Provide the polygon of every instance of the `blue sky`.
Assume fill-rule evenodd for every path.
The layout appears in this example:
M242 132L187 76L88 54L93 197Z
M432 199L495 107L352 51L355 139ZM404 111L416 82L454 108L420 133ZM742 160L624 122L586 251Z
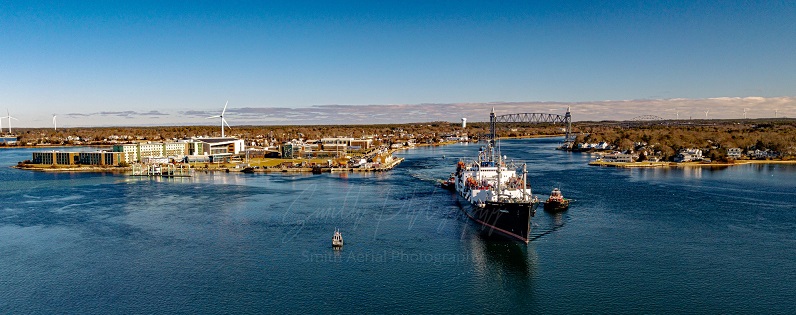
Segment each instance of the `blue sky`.
M756 97L773 98L783 112L796 116L793 97L796 78L796 1L317 1L254 2L222 1L6 1L0 3L0 109L8 109L22 127L48 126L56 113L62 126L205 124L200 114L219 111L226 100L230 100L230 124L269 124L268 109L312 114L312 108L325 105L407 105L427 109L439 104L479 104L493 102L566 105L599 102L635 112L615 101L633 100L641 112L645 107L643 100L683 99L675 107L693 108L707 99ZM325 121L345 123L345 119L333 117Z

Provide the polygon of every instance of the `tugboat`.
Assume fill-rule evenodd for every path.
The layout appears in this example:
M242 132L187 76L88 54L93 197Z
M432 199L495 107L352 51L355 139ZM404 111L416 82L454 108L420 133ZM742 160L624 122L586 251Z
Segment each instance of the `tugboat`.
M562 212L567 210L570 202L570 200L564 198L561 192L558 188L554 188L550 195L550 196L544 204L544 210L548 212Z
M455 183L456 179L454 174L452 173L449 179L445 181L443 181L440 185L443 189L450 190L448 191L454 192L456 191L456 187Z
M475 161L468 163L459 160L454 176L456 193L469 202L471 206L464 207L465 214L472 220L481 225L482 231L489 235L496 234L528 244L529 240L531 221L539 204L539 198L533 196L531 188L527 183L527 171L525 163L519 168L511 163L507 163L495 145L495 133L493 128L490 140L486 147L481 149L478 157ZM494 122L494 110L489 118Z
M335 231L332 240L332 247L335 248L341 248L343 245L343 239L341 234L338 229L335 229Z

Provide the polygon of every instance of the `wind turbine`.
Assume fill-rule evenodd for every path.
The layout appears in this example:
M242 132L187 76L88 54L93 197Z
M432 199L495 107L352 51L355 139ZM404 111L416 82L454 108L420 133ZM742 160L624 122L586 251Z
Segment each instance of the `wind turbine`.
M745 120L747 117L747 112L749 109L750 108L744 108L743 110L743 114Z
M52 121L54 126L54 130L57 131L57 126L56 117L58 117L54 114L53 113Z
M775 109L775 118L777 118L778 114L778 109Z
M708 116L709 110L706 110L705 113L705 119L708 119Z
M8 126L9 134L12 134L11 127L11 119L18 120L17 118L11 116L7 108L7 116L3 117L0 117L0 119L4 118L8 118Z
M228 103L228 101L227 101L222 111L221 115L218 115L205 118L207 119L216 118L220 118L221 120L220 125L221 123L221 137L223 138L225 137L224 130L224 126L226 123L227 127L231 128L224 118L224 116Z

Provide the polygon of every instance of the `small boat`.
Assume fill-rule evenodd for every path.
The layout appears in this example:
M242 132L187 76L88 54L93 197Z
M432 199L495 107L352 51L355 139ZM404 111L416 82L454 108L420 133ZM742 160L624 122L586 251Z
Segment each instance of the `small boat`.
M544 204L544 210L550 212L561 212L567 210L570 202L570 200L564 198L561 192L558 188L554 188L550 195L550 196Z
M456 190L455 179L456 181L454 174L451 174L451 176L448 180L444 181L440 184L442 188L450 191L455 192Z
M343 245L343 239L341 234L338 229L336 229L333 236L332 241L332 246L336 248L342 247Z

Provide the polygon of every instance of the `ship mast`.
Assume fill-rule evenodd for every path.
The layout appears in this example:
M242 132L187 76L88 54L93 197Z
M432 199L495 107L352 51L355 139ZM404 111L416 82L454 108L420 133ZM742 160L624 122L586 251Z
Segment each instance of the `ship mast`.
M501 184L501 178L502 180L501 174L500 157L500 155L498 155L498 162L496 163L497 169L497 182L496 189L497 199L496 201L500 202Z
M527 186L527 172L526 163L523 163L522 182L522 187L523 201L528 201L528 196L526 188Z
M490 148L490 161L493 162L495 161L494 156L494 148L496 145L496 118L494 110L494 106L491 111L490 114Z

